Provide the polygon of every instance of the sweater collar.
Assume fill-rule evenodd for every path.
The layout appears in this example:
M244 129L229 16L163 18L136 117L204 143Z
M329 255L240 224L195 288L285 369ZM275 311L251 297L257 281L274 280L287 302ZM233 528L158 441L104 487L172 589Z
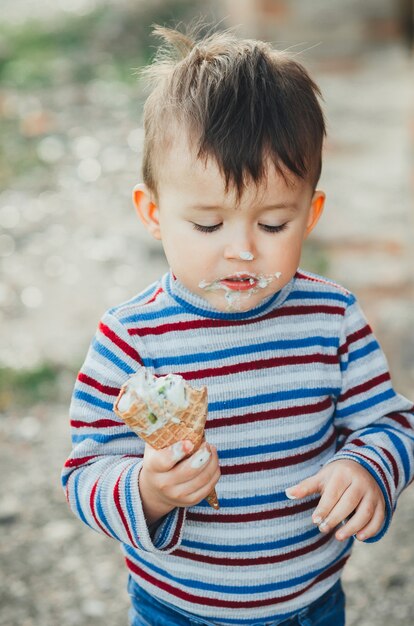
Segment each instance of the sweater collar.
M187 289L174 275L171 270L162 278L164 289L173 300L189 312L203 317L227 320L242 320L249 319L261 316L278 307L285 301L292 289L295 281L296 275L280 290L274 294L265 298L259 305L250 310L242 312L223 312L216 309L205 299Z

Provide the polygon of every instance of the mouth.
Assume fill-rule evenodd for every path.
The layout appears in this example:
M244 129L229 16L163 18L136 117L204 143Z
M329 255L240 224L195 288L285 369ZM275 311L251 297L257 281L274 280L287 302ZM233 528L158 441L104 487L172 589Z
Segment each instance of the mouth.
M237 273L237 274L227 277L221 279L220 282L222 285L234 291L244 291L248 290L253 289L257 286L259 281L258 277L252 274Z

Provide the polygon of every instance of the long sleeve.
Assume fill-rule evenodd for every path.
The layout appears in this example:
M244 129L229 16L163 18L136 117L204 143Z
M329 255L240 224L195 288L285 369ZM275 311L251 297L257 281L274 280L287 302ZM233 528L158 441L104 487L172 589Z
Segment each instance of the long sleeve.
M350 295L350 300L344 316L342 334L340 340L339 353L342 378L342 388L337 400L334 421L339 437L339 449L330 462L340 459L351 459L359 463L375 477L383 493L386 505L386 519L379 533L366 541L373 542L381 538L387 530L400 493L413 480L414 470L414 419L412 403L394 391L391 381L385 357L354 297Z
M170 553L180 544L186 512L185 508L177 508L165 517L152 534L148 529L139 495L138 480L144 449L144 442L125 425L114 413L112 407L121 386L142 362L141 358L127 328L109 311L102 319L77 378L70 407L71 429L73 450L63 469L62 482L70 508L82 521L93 529L130 546L146 551Z

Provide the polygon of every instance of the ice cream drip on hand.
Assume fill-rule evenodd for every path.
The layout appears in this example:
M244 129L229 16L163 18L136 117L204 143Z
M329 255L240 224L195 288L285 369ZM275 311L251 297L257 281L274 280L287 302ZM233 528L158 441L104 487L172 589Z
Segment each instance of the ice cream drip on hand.
M227 304L228 311L235 311L240 310L242 303L261 290L267 288L272 281L281 277L282 273L278 272L271 274L258 274L242 272L237 272L230 277L226 276L212 281L207 281L203 279L199 284L199 288L208 291L217 291L223 288L225 297ZM231 279L234 281L248 281L250 288L241 290L233 288L226 283Z

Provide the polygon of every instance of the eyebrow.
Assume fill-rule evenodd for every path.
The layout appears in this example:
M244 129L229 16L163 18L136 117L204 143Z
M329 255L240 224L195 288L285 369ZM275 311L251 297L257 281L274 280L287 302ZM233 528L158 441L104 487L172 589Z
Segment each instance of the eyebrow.
M273 204L262 207L260 207L260 211L272 210L277 209L292 209L296 210L298 208L296 204L292 203L284 202L280 202L282 203ZM222 207L215 205L194 205L190 207L190 209L201 210L222 210Z

